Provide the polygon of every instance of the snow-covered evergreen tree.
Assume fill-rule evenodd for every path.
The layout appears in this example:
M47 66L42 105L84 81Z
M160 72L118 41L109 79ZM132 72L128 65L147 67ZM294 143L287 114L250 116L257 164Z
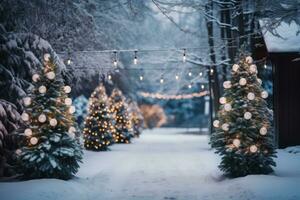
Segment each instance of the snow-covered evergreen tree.
M24 141L24 146L17 151L20 163L20 168L25 179L38 178L50 178L69 179L77 172L82 158L82 149L75 135L76 127L73 114L76 109L72 106L72 100L67 95L71 90L70 86L64 86L63 80L54 58L47 53L44 56L44 68L41 74L36 73L32 77L34 84L34 88L31 94L23 99L26 108L21 117L26 122L27 126L23 133L26 137L26 141Z
M143 117L141 112L137 104L138 103L134 101L130 101L128 105L129 105L129 112L132 125L133 133L135 137L139 137L142 131L143 127Z
M266 174L273 171L272 166L276 165L272 157L276 157L274 147L273 130L271 122L271 116L265 99L268 97L268 93L261 88L261 81L257 76L257 68L251 57L242 55L238 64L234 64L232 68L232 76L231 81L225 81L223 85L225 89L223 97L219 100L221 104L218 114L218 119L213 122L215 130L211 138L211 144L218 154L222 156L222 160L219 166L222 171L227 175L235 177L244 176L250 174Z
M113 144L113 137L116 131L113 125L113 117L109 109L108 98L106 94L105 88L102 84L96 88L89 99L89 112L87 117L84 123L85 125L83 132L84 134L84 144L85 148L89 150L100 151L107 150L109 145Z
M115 122L115 125L116 133L114 137L114 141L117 143L130 143L131 138L133 137L133 133L131 121L129 115L128 108L128 104L127 104L124 96L120 90L116 88L115 88L112 93L109 100L110 104L110 108L113 114Z

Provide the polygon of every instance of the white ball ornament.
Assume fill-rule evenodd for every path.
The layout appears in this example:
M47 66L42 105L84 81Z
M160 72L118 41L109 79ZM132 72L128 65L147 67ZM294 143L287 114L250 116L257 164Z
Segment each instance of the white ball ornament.
M29 128L27 128L26 130L25 128L24 135L28 137L32 136L32 130Z
M250 148L250 152L254 153L257 152L258 149L256 145L251 145Z
M245 78L241 78L239 81L239 83L242 87L243 86L247 84L247 80Z
M245 112L244 114L244 118L247 120L251 119L252 118L252 114L249 112Z
M231 82L230 81L226 81L223 83L223 87L226 89L227 89L231 88Z
M47 90L45 86L43 85L39 87L38 90L41 94L47 93L46 92Z
M249 69L251 73L257 73L257 66L253 64L251 65L250 65Z
M233 140L233 144L237 149L239 147L241 143L239 139L235 139Z
M258 83L261 85L262 84L262 80L259 78L257 78Z
M66 105L70 106L71 104L72 106L72 99L70 98L66 98L64 101Z
M229 130L229 124L225 123L223 124L222 125L222 130L227 131Z
M264 136L265 135L267 134L267 128L265 127L261 127L260 130L260 134Z
M25 106L29 106L31 103L31 98L30 97L27 97L23 98L23 101Z
M45 114L41 114L40 116L39 114L38 120L39 122L44 123L47 119L46 115Z
M75 113L76 109L75 106L70 106L69 111L70 115L71 114Z
M75 138L75 134L76 130L75 127L71 126L68 131L68 134L71 138Z
M220 124L219 120L214 120L213 125L215 128L218 128Z
M267 91L263 91L261 94L261 97L265 99L268 97L268 92Z
M232 108L231 104L225 104L224 107L225 112L226 111L230 111Z
M18 149L15 151L16 155L19 155L17 156L21 155L22 151L21 149Z
M234 64L232 67L232 70L235 72L237 72L239 68L239 65L238 64Z
M254 100L255 98L255 94L251 92L249 92L247 96L248 99L250 100Z
M46 76L49 80L53 80L55 78L55 74L52 70L50 73L49 71L46 75Z
M226 98L225 97L221 97L219 100L220 104L225 104L226 102Z
M247 56L246 58L246 62L249 64L252 64L253 62L253 58L251 56Z
M36 145L38 143L38 139L36 137L32 137L30 140L30 142L32 145Z
M52 127L55 127L57 124L58 123L56 119L54 118L49 121L49 122Z
M28 114L24 112L25 113L22 113L21 117L23 121L26 121L24 122L29 121L29 115Z
M49 61L51 56L49 55L51 54L48 53L44 54L44 59L47 63Z
M71 92L71 87L69 86L64 86L64 92L68 94L69 93Z
M34 74L32 77L33 82L37 82L40 78L41 77L37 74Z

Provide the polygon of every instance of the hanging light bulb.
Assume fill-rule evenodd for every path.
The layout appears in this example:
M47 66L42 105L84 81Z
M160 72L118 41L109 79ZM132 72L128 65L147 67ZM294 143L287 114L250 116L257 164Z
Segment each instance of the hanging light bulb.
M200 71L199 76L202 76L204 74L201 72Z
M114 59L113 64L116 68L118 64L117 59L117 52L115 50L114 55Z
M267 69L267 65L265 63L264 68Z
M144 78L143 75L140 75L139 79L140 77L140 81L143 81Z
M202 89L206 88L205 87L202 83L201 88Z
M211 69L210 70L211 75L215 72L213 71L215 70Z
M112 77L109 73L108 78L110 81L112 78Z
M177 73L175 76L176 81L177 80L179 80L179 75Z
M192 87L191 83L190 85L189 83L188 88L191 89Z
M190 70L188 73L188 76L192 76L192 72Z
M164 80L162 76L160 79L160 83L163 84L164 82Z
M67 65L70 65L71 64L71 60L70 57L67 61Z
M133 62L136 66L138 62L137 55L137 51L135 51L134 54L134 58Z
M186 49L184 49L183 56L183 62L186 62Z

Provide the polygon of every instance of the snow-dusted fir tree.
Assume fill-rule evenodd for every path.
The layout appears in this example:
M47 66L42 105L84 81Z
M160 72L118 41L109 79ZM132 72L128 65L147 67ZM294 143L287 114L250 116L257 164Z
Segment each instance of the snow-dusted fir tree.
M131 122L129 115L128 109L128 105L125 100L124 96L120 90L115 88L112 93L110 97L110 108L113 114L115 122L115 125L116 133L114 137L114 141L117 143L130 143L130 141L133 136L133 134Z
M24 146L17 151L22 171L25 179L38 178L50 178L69 179L77 172L82 158L82 149L75 135L76 130L76 126L73 115L75 109L72 105L72 99L66 95L71 91L70 86L64 86L63 80L54 59L48 54L44 54L44 68L41 74L34 74L32 77L34 88L31 94L24 98L25 110L21 116L28 126L24 131L26 138Z
M268 93L264 91L261 85L261 81L257 76L257 68L250 56L241 56L239 63L232 66L232 76L231 81L225 81L223 85L224 87L224 96L220 98L220 109L218 113L218 118L213 123L215 130L211 137L211 145L222 158L221 164L218 166L226 175L234 177L244 176L250 174L266 174L273 171L272 166L276 165L272 158L276 157L274 148L273 131L271 123L271 116L270 111L267 106L266 98L268 97Z
M133 101L132 101L128 103L129 107L129 112L132 125L133 133L135 137L139 137L142 131L143 127L143 117L141 111L138 106L137 102Z
M99 151L103 151L107 150L109 145L113 144L113 137L115 134L115 129L113 125L113 117L109 109L108 98L106 94L105 88L102 84L96 88L89 99L89 106L88 115L84 122L85 126L83 131L84 135L84 145L86 149L90 150Z

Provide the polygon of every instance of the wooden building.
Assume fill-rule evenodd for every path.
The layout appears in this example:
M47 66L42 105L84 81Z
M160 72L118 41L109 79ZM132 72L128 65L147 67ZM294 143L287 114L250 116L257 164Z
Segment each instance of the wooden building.
M294 20L286 21L281 21L275 24L268 19L262 19L260 22L260 26L263 34L263 38L265 46L258 49L259 54L266 54L267 62L272 66L273 74L273 86L274 118L275 131L279 149L289 146L300 145L300 26Z

